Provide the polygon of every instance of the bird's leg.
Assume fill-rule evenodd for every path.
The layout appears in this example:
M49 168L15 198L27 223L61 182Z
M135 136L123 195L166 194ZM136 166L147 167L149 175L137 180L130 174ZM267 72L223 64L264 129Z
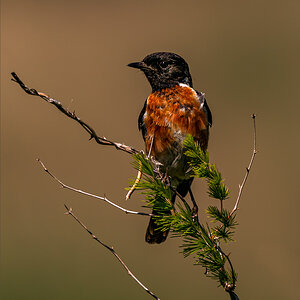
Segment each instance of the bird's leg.
M195 221L199 222L198 217L198 206L196 202L192 192L191 187L189 187L189 192L192 203L193 203L192 214L193 221Z
M160 176L163 183L165 183L168 188L171 186L170 177L168 175L168 168L166 168L166 172L161 174L161 176Z

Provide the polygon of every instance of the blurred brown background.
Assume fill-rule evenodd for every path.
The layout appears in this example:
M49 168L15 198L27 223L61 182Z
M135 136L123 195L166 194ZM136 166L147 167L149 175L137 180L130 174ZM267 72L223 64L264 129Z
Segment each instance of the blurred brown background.
M96 244L70 217L64 215L64 203L68 204L95 234L114 247L139 279L163 299L229 299L222 289L216 287L216 282L203 276L204 270L192 264L192 258L184 259L178 248L180 241L172 238L160 246L150 246L143 241L148 218L126 215L102 202L63 190L41 170L35 159L40 157L54 173L67 184L101 195L106 194L110 199L127 208L140 210L142 196L136 195L126 203L124 188L135 174L130 164L132 160L129 155L88 141L88 136L78 125L38 98L26 95L17 85L10 81L10 72L15 71L29 86L40 90L59 100L95 128L99 134L142 149L143 142L137 127L137 118L150 89L142 73L126 67L127 63L135 61L154 51L172 51L181 55L189 62L195 88L205 92L214 117L214 121L209 148L211 160L220 167L233 196L227 203L227 207L232 207L251 155L253 132L250 114L257 113L258 154L244 192L240 207L236 241L227 247L239 276L237 292L241 299L297 299L299 275L299 99L300 1L71 1L3 0L1 6L1 300L28 299L151 299L148 295L130 278L110 253ZM213 202L204 194L205 184L198 181L193 186L202 210Z

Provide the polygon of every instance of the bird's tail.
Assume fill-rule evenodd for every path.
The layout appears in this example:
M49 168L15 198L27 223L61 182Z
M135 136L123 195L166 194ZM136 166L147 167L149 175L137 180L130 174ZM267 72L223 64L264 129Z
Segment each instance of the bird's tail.
M159 227L159 226L156 222L154 217L151 217L150 220L146 233L145 239L147 243L154 244L159 244L165 241L168 235L169 231L169 229L162 231ZM183 197L185 197L190 187L193 180L193 178L184 181L178 186L176 191ZM176 202L175 201L176 195L175 192L172 198L172 203ZM154 214L159 214L154 210L151 212Z
M168 235L169 231L170 230L167 230L163 231L158 228L159 227L156 223L155 219L152 217L151 216L149 224L147 228L145 239L147 243L154 244L159 244L165 241ZM156 212L155 213L154 209L152 213L155 214Z

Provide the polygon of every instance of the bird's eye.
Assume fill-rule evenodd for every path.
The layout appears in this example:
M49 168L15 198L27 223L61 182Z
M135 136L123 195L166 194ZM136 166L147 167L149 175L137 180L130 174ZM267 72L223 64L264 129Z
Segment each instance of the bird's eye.
M165 61L161 61L160 64L161 67L163 68L167 68L169 65L169 63Z

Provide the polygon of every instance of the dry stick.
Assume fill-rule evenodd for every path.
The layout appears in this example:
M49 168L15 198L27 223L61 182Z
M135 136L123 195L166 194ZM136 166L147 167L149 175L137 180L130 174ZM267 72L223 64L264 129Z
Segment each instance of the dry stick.
M138 173L136 179L134 183L128 192L125 198L126 200L130 199L131 195L132 195L136 188L136 187L140 181L142 176L142 171L141 173L142 166L141 162L139 162L139 166ZM152 149L154 138L154 136L152 136L151 141L149 152L147 156L147 160L148 158L149 160Z
M90 135L90 140L94 139L98 144L106 146L114 146L117 150L121 150L127 153L131 154L135 154L142 153L142 151L139 151L132 147L121 143L114 142L109 140L105 137L101 137L97 135L94 129L75 115L75 112L71 112L67 109L63 107L63 106L59 101L52 98L45 94L34 89L31 89L26 86L17 75L14 71L10 74L14 77L11 80L19 84L19 85L27 94L41 97L45 102L52 104L60 111L68 117L74 120L80 124ZM155 166L162 165L151 156L151 160Z
M136 187L140 181L142 176L142 174L141 170L142 166L141 162L139 162L139 166L138 173L136 179L134 183L126 195L125 200L126 200L130 199L131 195L132 195L136 188Z
M252 114L253 123L254 131L254 139L253 152L251 157L250 162L247 168L246 169L246 173L243 180L241 185L239 185L239 191L237 199L234 207L230 214L231 215L237 211L239 203L243 190L249 174L251 168L254 160L257 153L256 146L256 124L255 120L256 116L255 114Z
M152 214L140 212L128 210L122 207L107 199L105 196L103 197L86 192L72 187L65 184L49 171L44 164L40 159L37 159L37 160L43 168L46 173L48 174L64 188L68 189L75 192L88 196L105 201L105 202L126 213L126 214L130 214L148 216L154 216L154 214Z
M90 139L94 139L98 144L103 145L114 146L117 150L121 150L130 154L135 154L139 153L139 151L129 146L119 143L108 140L104 137L99 137L91 126L90 126L75 115L75 112L70 112L68 109L64 108L62 104L58 101L54 99L43 93L37 91L37 90L29 88L22 82L15 72L10 73L13 77L11 80L19 84L19 85L27 94L41 97L45 101L53 105L64 114L68 117L74 120L80 124L90 135Z
M70 215L90 234L92 238L100 244L111 252L117 259L125 269L127 271L128 275L132 277L144 290L154 298L158 300L160 300L159 298L144 285L140 282L137 278L130 270L127 266L122 260L112 247L109 246L104 243L100 240L87 228L85 224L82 223L74 213L73 214L72 208L69 208L65 205L64 205L67 210L68 211L64 214Z

